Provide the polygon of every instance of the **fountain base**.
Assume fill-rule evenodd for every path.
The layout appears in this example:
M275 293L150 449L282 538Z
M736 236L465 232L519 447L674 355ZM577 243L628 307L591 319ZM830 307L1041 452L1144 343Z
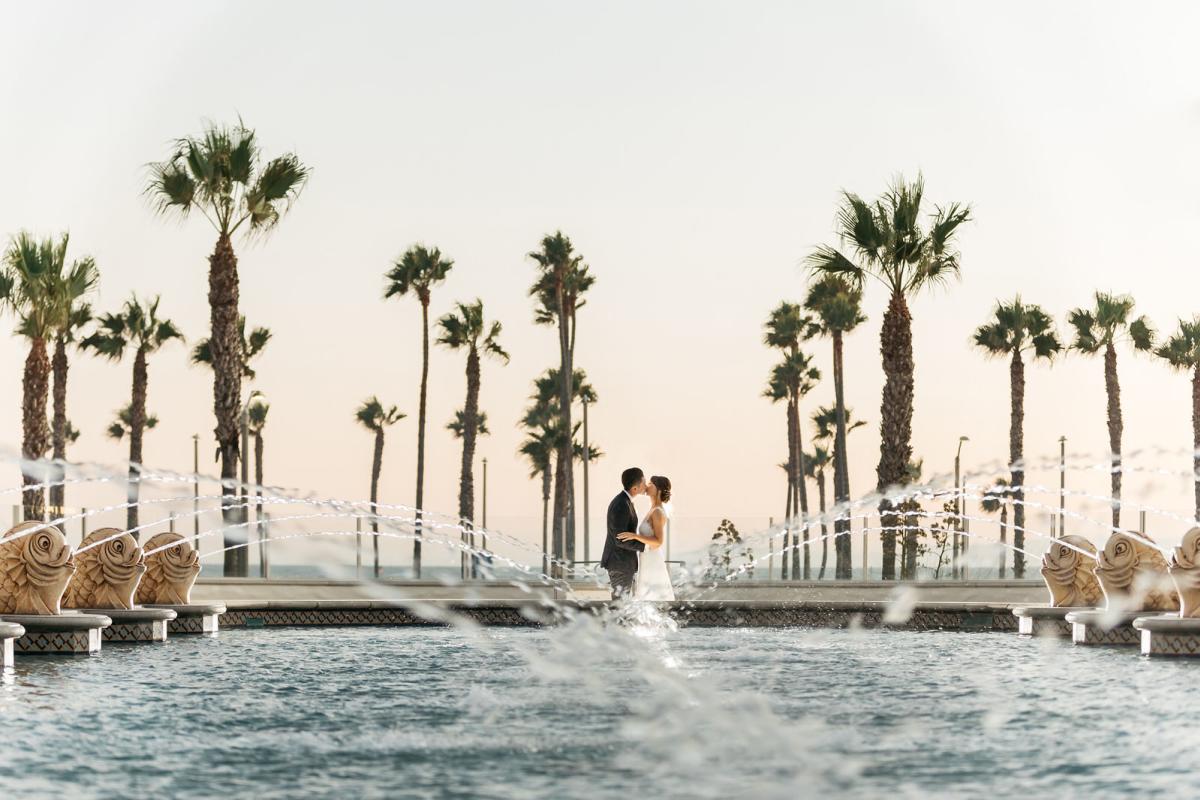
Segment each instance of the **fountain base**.
M177 618L177 613L171 609L136 606L130 609L80 609L83 613L104 615L112 619L112 624L103 629L102 636L104 642L163 642L167 640L169 623Z
M14 666L14 641L26 633L24 627L16 623L0 622L0 669L8 668Z
M1066 615L1066 621L1072 625L1072 642L1078 645L1103 645L1136 646L1141 642L1141 633L1132 624L1135 619L1143 619L1161 616L1166 612L1133 611L1119 612L1097 609L1098 610L1072 611Z
M176 618L168 621L167 626L170 635L185 635L216 634L219 630L219 617L226 612L226 605L217 603L209 604L192 604L171 605L161 604L145 604L144 609L175 611Z
M1200 657L1200 618L1180 618L1174 615L1161 616L1142 616L1133 621L1133 627L1140 632L1141 654L1148 656L1173 656Z
M1033 636L1068 637L1072 636L1072 625L1066 621L1067 613L1096 610L1089 607L1024 606L1014 608L1012 613L1018 620L1018 635Z
M43 654L94 654L101 650L102 630L111 624L111 619L107 615L91 614L70 611L55 615L5 615L0 618L0 622L16 623L24 628L24 634L15 640L14 647L15 653L24 655Z

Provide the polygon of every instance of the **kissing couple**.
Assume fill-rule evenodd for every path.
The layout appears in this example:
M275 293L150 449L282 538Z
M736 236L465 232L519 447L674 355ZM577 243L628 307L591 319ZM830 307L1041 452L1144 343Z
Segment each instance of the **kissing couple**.
M666 505L671 496L671 481L663 476L653 476L647 481L641 468L633 467L621 472L623 490L610 502L607 513L607 536L600 564L608 573L614 599L629 596L636 600L653 601L673 601L675 597L668 570L664 546L668 532L669 511ZM633 498L645 494L650 500L652 507L640 523Z

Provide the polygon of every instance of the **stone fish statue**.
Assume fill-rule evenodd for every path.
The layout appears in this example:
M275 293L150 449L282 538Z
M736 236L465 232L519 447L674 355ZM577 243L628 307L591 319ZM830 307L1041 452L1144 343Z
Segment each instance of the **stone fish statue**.
M146 568L142 550L132 535L115 528L100 528L88 535L81 543L77 556L78 568L68 587L64 605L69 608L105 609L128 609L132 607L135 590ZM84 550L87 546L107 539L103 544Z
M0 613L53 615L61 613L61 599L76 568L72 550L61 530L51 525L35 521L27 521L12 528L0 537Z
M1179 546L1174 548L1168 568L1169 574L1176 587L1181 605L1180 617L1200 617L1200 527L1192 527L1184 536Z
M136 596L138 604L184 605L190 603L190 591L200 571L199 557L189 540L179 533L159 533L146 542L145 550L150 553L146 558L147 572L138 588Z
M1080 536L1070 535L1052 543L1042 558L1041 575L1051 595L1051 607L1098 607L1104 596L1094 572L1096 565L1096 549L1089 540Z
M1111 535L1103 551L1098 554L1095 574L1103 590L1109 608L1118 607L1131 611L1174 611L1179 609L1178 597L1167 575L1167 563L1162 553L1154 546L1123 532L1118 532ZM1150 539L1144 534L1137 534L1143 539Z

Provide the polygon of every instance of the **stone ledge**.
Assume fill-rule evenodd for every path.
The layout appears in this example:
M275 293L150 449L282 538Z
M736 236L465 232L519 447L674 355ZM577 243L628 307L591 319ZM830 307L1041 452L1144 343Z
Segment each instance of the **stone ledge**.
M1167 615L1139 617L1131 623L1140 633L1141 654L1148 656L1167 656L1200 657L1200 618L1181 618L1172 614Z
M24 627L16 623L0 622L0 670L13 667L15 657L15 640L24 635L25 631Z
M1072 643L1083 645L1104 645L1135 646L1141 643L1141 634L1132 624L1136 619L1158 616L1163 614L1146 611L1137 611L1115 612L1103 609L1085 611L1074 611L1066 615L1066 620L1072 627Z
M222 603L194 603L190 604L146 604L144 608L165 611L175 612L175 618L166 621L168 634L190 635L199 634L216 634L219 629L219 617L227 611L226 605Z
M1068 637L1072 635L1072 625L1066 621L1066 615L1078 611L1090 611L1095 609L1088 607L1027 606L1018 606L1011 611L1018 621L1017 631L1020 636L1057 636Z
M105 615L112 619L112 624L103 629L102 636L105 642L166 642L168 633L168 623L176 618L176 611L169 609L136 606L129 609L79 609L84 613Z
M101 631L113 622L107 615L81 613L77 611L68 611L57 615L2 615L0 621L19 624L25 629L25 633L15 641L14 649L17 654L92 654L100 651L102 638Z

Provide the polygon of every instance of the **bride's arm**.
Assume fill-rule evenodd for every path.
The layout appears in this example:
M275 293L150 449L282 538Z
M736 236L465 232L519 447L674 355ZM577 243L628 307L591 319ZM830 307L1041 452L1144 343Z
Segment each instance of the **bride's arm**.
M633 533L621 533L617 535L618 539L624 541L637 541L643 543L648 549L657 549L662 546L664 539L664 532L665 528L664 515L652 512L649 518L649 520L654 536L643 536Z

